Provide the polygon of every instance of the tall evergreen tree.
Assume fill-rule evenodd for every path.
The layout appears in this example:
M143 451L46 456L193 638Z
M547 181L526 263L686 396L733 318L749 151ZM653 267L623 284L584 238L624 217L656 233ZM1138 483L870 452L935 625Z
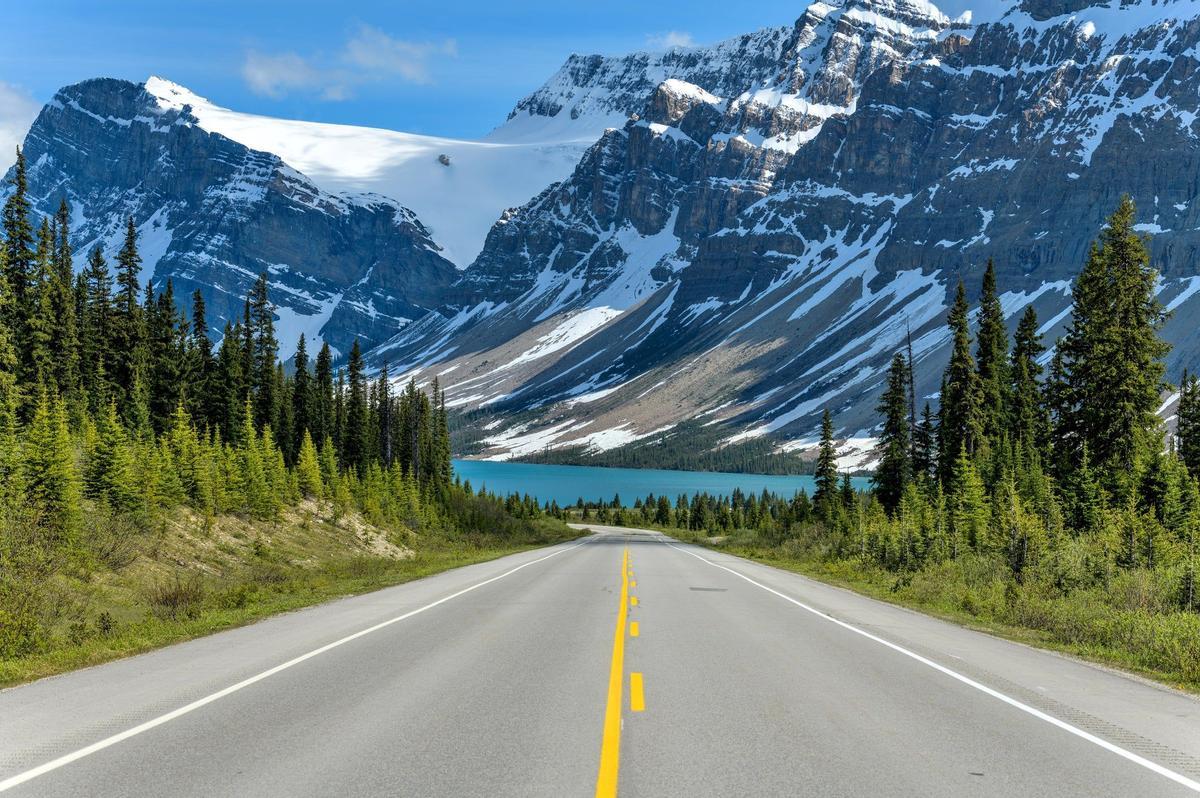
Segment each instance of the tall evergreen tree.
M117 258L116 293L111 321L112 343L111 385L115 394L119 397L119 406L127 423L133 423L135 397L132 392L133 386L145 380L141 372L145 333L142 307L139 302L141 258L137 248L137 231L131 216L127 221L125 239Z
M30 218L30 205L27 195L26 163L23 152L18 146L16 153L16 162L11 183L13 190L5 202L3 209L4 251L3 265L9 300L5 304L5 322L14 343L28 340L28 326L33 304L33 284L35 268L34 233ZM18 352L18 373L22 359Z
M69 239L70 209L63 198L55 217L54 229L57 235L53 260L54 264L51 292L51 302L54 321L51 346L55 354L55 382L64 396L73 397L78 393L80 375L79 344L79 324L74 287L73 256Z
M276 364L278 345L274 330L274 309L269 299L267 277L264 272L256 281L249 297L250 320L253 340L251 351L251 389L254 396L255 421L259 428L268 425L278 428L279 398L276 389Z
M833 430L832 417L827 407L823 412L817 462L814 474L815 487L813 503L819 514L827 521L832 519L838 488L838 475Z
M898 352L894 357L889 371L885 390L881 396L877 409L884 419L877 447L880 457L873 479L874 491L883 507L890 513L895 511L911 478L912 471L909 417L908 363L904 355Z
M112 320L112 281L107 264L99 247L95 247L91 252L83 274L86 290L86 294L81 326L80 362L82 386L88 395L89 407L93 414L98 414L101 408L106 406L111 396L109 371L113 363L112 344L113 329Z
M315 444L320 451L328 437L332 436L333 418L334 387L331 349L327 342L323 342L315 362L311 415L311 430Z
M980 397L980 412L983 434L993 448L998 445L1007 427L1009 403L1008 335L1003 312L997 290L994 263L989 259L984 276L981 296L977 342L977 367L979 375Z
M1177 453L1193 477L1200 479L1200 381L1195 374L1185 372L1181 381L1180 392L1177 409Z
M206 305L200 289L193 291L191 321L186 349L184 369L188 412L200 429L219 427L221 393L216 383L215 365L206 316Z
M345 422L342 457L346 466L361 469L366 465L368 455L367 404L367 388L361 351L357 338L351 348L347 365L348 375L348 393L346 397Z
M937 455L936 446L936 426L930 404L926 402L921 417L913 431L913 455L912 470L915 478L936 479L936 459Z
M292 421L295 439L293 451L298 455L305 434L311 435L313 427L313 418L314 390L309 369L306 339L302 333L298 340L294 360L294 370L292 390Z
M1041 385L1042 368L1039 361L1045 350L1038 328L1037 314L1032 305L1026 308L1017 326L1010 367L1010 405L1008 415L1009 429L1027 453L1043 453L1048 441L1050 424L1048 407Z
M955 300L948 317L948 323L952 334L953 348L943 383L939 414L939 445L938 460L943 482L949 484L953 476L953 468L961 450L972 457L983 433L980 380L970 350L969 312L964 285L960 280L957 287Z
M1066 400L1055 444L1076 456L1085 443L1096 464L1111 477L1109 488L1124 493L1139 464L1161 445L1160 424L1156 412L1165 385L1163 359L1170 347L1157 335L1167 317L1156 297L1158 272L1150 266L1146 241L1134 230L1135 208L1128 195L1123 197L1101 234L1099 244L1092 247L1088 261L1074 283L1071 327L1058 345L1062 355Z

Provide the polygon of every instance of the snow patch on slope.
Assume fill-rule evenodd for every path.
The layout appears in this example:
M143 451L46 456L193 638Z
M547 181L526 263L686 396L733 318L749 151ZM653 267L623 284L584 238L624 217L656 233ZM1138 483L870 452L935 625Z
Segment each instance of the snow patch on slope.
M165 108L181 110L187 105L203 130L224 136L256 150L274 153L326 191L348 195L374 193L388 197L413 210L443 250L442 255L464 269L481 250L488 231L505 209L523 204L551 184L568 177L582 155L604 129L603 121L573 120L571 124L527 124L520 134L506 138L500 131L483 141L453 139L356 126L280 119L237 112L219 106L181 86L158 77L150 77L144 87ZM438 160L445 154L448 164Z

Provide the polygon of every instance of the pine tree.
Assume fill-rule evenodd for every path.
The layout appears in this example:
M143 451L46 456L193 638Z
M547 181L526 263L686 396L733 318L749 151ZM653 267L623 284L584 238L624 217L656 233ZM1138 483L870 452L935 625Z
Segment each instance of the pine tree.
M240 442L240 414L245 398L245 384L243 376L240 340L240 328L226 322L214 367L215 371L212 395L217 402L214 412L213 420L226 440L235 444Z
M1185 371L1181 383L1177 411L1177 426L1176 433L1178 441L1177 450L1179 456L1193 477L1200 478L1200 381L1195 374L1189 374Z
M39 229L32 279L26 289L29 302L26 318L25 337L22 348L21 367L18 372L18 379L38 392L43 390L53 394L59 393L55 378L55 354L52 349L55 322L54 314L52 277L54 269L53 261L56 243L56 237L48 219L44 217Z
M11 182L13 190L5 202L3 209L4 251L3 265L8 297L5 306L5 322L13 343L28 341L28 328L33 305L33 282L35 271L34 234L30 219L30 205L27 195L26 163L22 150L18 146L14 176ZM18 375L26 373L20 364L29 362L18 353Z
M184 374L189 413L202 429L206 427L214 428L219 426L221 415L222 393L217 384L212 346L208 333L205 302L201 290L197 289L192 294L192 319L186 348Z
M952 478L956 460L960 451L964 451L972 457L983 433L980 380L970 350L971 340L969 330L968 308L964 284L960 281L957 287L956 298L949 315L948 322L953 338L952 354L943 382L939 414L939 447L938 460L943 481L949 483Z
M144 310L145 328L145 378L148 392L151 423L156 431L166 430L177 405L183 400L184 383L181 379L184 362L184 336L180 334L178 309L175 302L172 281L168 279L165 289L151 302L148 287L147 305Z
M24 502L34 516L48 543L54 546L67 546L75 539L82 516L78 478L74 466L73 449L68 430L65 412L59 402L51 402L44 393L35 410L28 429L22 453L23 467L22 481Z
M279 406L275 372L278 346L274 331L274 309L269 299L267 277L264 272L256 281L249 297L250 322L252 326L252 338L250 362L251 388L254 398L256 423L260 428L268 424L278 427Z
M1041 386L1042 367L1038 361L1045 351L1041 336L1038 331L1037 313L1031 305L1026 308L1017 326L1010 367L1010 405L1008 415L1008 424L1017 441L1027 453L1043 453L1048 443L1050 424L1048 405Z
M986 535L989 519L987 496L982 479L965 447L961 447L954 463L948 500L951 510L951 556L955 558L959 554L958 545L963 542L975 550L982 544Z
M310 428L316 445L321 448L327 438L332 435L333 392L334 388L331 350L327 342L323 342L316 359L313 386Z
M113 335L112 314L112 283L107 264L99 247L95 247L91 252L83 276L86 289L86 296L81 327L80 363L82 385L88 395L89 407L94 415L107 405L112 396L108 373L113 361L111 341Z
M296 468L298 487L303 497L319 499L324 496L324 483L318 453L311 435L306 428L303 433L299 449Z
M827 408L823 412L818 456L814 475L815 487L813 503L820 516L828 522L833 519L838 486L838 474L831 413Z
M74 287L73 258L69 238L70 210L64 198L60 205L55 217L54 229L57 235L54 252L50 294L54 325L52 329L51 348L55 355L55 369L54 378L60 392L67 397L75 397L79 388L79 337L78 320Z
M292 424L295 438L292 451L298 455L304 436L312 434L313 418L314 391L309 370L306 339L302 333L298 340L294 360L294 370L292 390Z
M349 467L360 469L366 466L368 455L367 401L367 390L361 351L357 338L351 348L347 366L348 370L348 394L346 399L345 428L343 443L343 462Z
M131 216L127 221L125 239L117 258L116 295L111 321L112 343L111 386L118 397L123 416L131 426L133 421L132 396L132 385L145 378L141 373L144 342L144 322L139 301L141 258L137 249L137 231Z
M914 478L923 479L936 479L936 444L937 436L936 425L930 404L926 401L921 417L913 431L913 460L912 467Z
M1141 460L1161 445L1160 426L1156 411L1165 385L1163 359L1170 347L1157 336L1166 316L1156 297L1157 273L1150 265L1145 240L1134 231L1135 208L1128 196L1124 196L1101 234L1099 244L1092 247L1087 263L1075 281L1071 325L1059 345L1065 388L1065 403L1055 445L1074 455L1086 444L1095 463L1102 466L1112 487L1124 493Z
M980 412L983 434L994 448L999 442L1006 428L1009 405L1008 335L1003 312L997 291L994 265L990 258L984 275L980 306L977 348L977 365L980 389Z
M893 513L899 505L902 496L912 474L910 429L908 420L910 416L907 360L903 354L897 353L893 359L887 380L887 386L876 409L883 417L883 424L877 448L881 459L872 478L875 494L886 511Z

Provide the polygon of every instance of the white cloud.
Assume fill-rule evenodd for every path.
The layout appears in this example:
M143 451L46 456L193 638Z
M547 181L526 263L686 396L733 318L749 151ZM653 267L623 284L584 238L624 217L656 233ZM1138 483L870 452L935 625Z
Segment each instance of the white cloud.
M297 53L285 53L269 55L251 51L246 54L242 69L242 75L250 89L257 94L277 98L282 96L292 89L318 87L324 81L322 74Z
M428 61L434 56L443 55L452 57L457 55L456 43L452 38L439 43L429 42L414 42L396 39L377 29L363 25L346 44L342 59L348 64L376 77L387 75L397 75L411 82L420 83L429 83Z
M677 47L687 48L695 46L696 42L689 32L672 30L664 33L652 35L647 37L647 42L649 46L655 49L669 49Z
M41 107L26 91L12 84L0 81L0 173L6 170L9 165L15 162L15 148L23 142L24 138Z
M314 56L304 57L295 53L264 54L254 51L247 52L241 73L249 88L257 94L279 98L294 90L315 92L324 99L334 101L348 99L358 85L394 78L413 83L431 83L430 62L439 57L453 57L458 54L455 40L449 39L438 42L422 42L397 39L376 28L362 25L350 36L335 57Z

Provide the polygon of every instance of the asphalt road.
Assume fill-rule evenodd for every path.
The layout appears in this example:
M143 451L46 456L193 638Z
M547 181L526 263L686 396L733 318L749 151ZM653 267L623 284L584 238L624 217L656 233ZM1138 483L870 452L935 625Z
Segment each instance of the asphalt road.
M619 788L621 796L1168 796L1200 793L1200 700L1086 663L983 635L767 567L632 530L600 528L597 535L290 614L122 661L0 692L0 791L36 796L347 796L588 796Z

